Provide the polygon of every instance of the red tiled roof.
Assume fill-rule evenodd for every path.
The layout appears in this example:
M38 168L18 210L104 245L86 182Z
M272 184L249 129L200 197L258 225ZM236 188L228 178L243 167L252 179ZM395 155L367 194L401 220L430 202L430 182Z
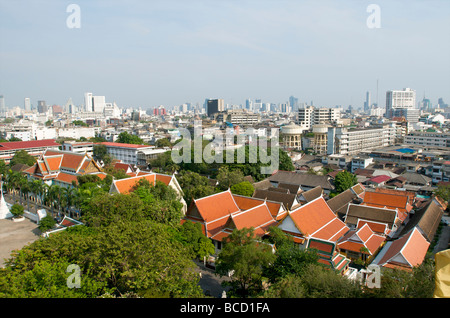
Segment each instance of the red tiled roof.
M5 150L16 150L32 148L43 147L56 147L60 146L60 144L55 142L55 139L47 139L45 140L38 140L26 141L4 142L0 143L0 151Z
M391 179L392 178L386 175L379 175L374 177L373 177L368 180L370 182L378 183L378 184L386 181Z
M129 148L136 148L136 149L141 148L145 148L154 147L152 146L147 145L129 144L125 143L107 142L102 142L98 144L100 144L111 147Z

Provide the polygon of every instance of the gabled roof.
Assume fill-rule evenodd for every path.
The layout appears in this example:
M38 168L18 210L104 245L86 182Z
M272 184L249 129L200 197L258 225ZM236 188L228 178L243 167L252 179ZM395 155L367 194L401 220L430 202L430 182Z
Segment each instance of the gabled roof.
M331 190L335 188L330 182L328 176L322 176L310 174L293 172L289 171L283 171L279 170L268 178L272 182L294 184L299 185L303 187L315 188L317 186L321 186L325 190Z
M323 195L323 190L320 185L316 187L307 191L303 192L299 194L299 200L302 202L309 202Z
M198 199L194 199L194 203L205 221L211 221L223 216L228 215L232 213L240 211L240 210L236 203L230 190L229 190L214 194L204 197Z
M384 208L361 205L350 203L348 206L344 221L347 224L357 225L361 220L363 221L376 222L386 224L389 229L392 229L396 222L397 216L398 214L397 210Z
M280 202L271 201L258 198L250 197L239 195L233 194L233 197L240 210L246 210L257 206L265 202L271 213L273 218L280 220L288 214L283 204Z
M140 176L139 176L121 179L117 180L113 180L113 183L112 183L110 192L115 192L123 194L129 193L131 192L133 187L140 181L138 180L144 179L148 181L151 185L154 185L156 181L156 175L154 174L148 174Z
M388 241L376 258L373 263L384 267L410 269L421 264L423 261L430 244L415 226L414 228L405 235L393 241Z
M265 199L272 201L279 202L283 204L286 209L290 209L294 206L298 204L297 199L297 195L295 194L279 192L280 191L262 190L255 190L255 191L253 195L254 198Z
M266 204L263 203L258 206L251 208L247 210L235 212L231 214L227 221L222 230L211 236L211 240L212 239L220 241L224 238L231 234L234 229L253 228L255 235L261 237L266 234L270 226L275 225L276 223L271 214Z
M428 241L432 242L442 217L444 211L438 202L434 199L430 199L426 205L414 213L411 218L402 230L401 235L409 231L414 227L420 228L421 232Z
M408 213L412 210L412 206L409 202L409 197L406 195L401 195L386 193L365 191L362 205L385 208L390 209L397 209L399 213L398 214L398 218L403 221L405 220L408 215Z
M356 230L349 231L340 241L339 239L338 248L353 251L359 253L361 252L361 248L363 247L367 249L369 255L372 255L380 248L381 244L387 239L383 236L375 234L367 224L364 224L362 227Z
M323 197L320 197L303 205L289 212L288 218L295 224L295 226L304 237L310 237L335 242L346 233L350 229L341 221L340 221L329 207ZM286 218L281 222L285 222Z

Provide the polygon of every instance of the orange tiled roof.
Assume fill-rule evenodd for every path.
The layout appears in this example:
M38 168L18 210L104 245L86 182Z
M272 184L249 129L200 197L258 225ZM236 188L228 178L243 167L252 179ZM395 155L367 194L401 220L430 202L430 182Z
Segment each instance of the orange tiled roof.
M411 268L419 265L422 263L426 253L430 244L416 227L403 236L394 241L388 243L383 249L386 249L378 262L379 265L387 267L391 265L392 266L408 267ZM399 263L403 258L404 262Z
M289 215L300 232L305 236L309 236L324 240L336 241L350 229L345 224L345 223L338 219L331 209L329 207L323 197L320 197L303 205L294 210L289 212Z
M233 194L233 197L236 203L241 210L247 210L262 204L264 202L265 202L270 211L272 215L277 221L282 219L287 213L283 206L281 202L268 201L263 199Z
M368 249L370 255L374 254L385 240L386 238L382 236L375 234L366 223L361 228L357 230L353 230L349 232L340 240L338 244L339 248L356 252L360 253L362 246Z
M232 195L230 190L229 190L218 193L209 196L194 200L194 203L198 210L201 216L205 222L211 222L223 218L230 216L230 214L235 212L239 212L240 210L235 201Z
M59 172L56 178L54 179L60 182L71 184L74 180L77 185L78 183L77 176L75 175L70 174L62 172Z
M156 180L155 174L145 174L145 175L134 177L116 180L112 181L115 187L118 192L124 194L129 193L139 180L143 178L147 180L148 180L151 185L154 185Z

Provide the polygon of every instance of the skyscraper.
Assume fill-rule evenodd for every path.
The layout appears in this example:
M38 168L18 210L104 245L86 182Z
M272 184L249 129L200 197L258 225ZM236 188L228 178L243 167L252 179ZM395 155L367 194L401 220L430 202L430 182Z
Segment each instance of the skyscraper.
M39 113L46 113L48 110L48 106L47 106L45 101L41 100L38 101L37 109Z
M371 104L370 99L370 93L368 90L366 93L366 101L364 103L364 111L365 113L369 113L370 108Z
M31 102L30 98L25 98L24 101L24 107L25 111L31 111Z
M85 94L85 111L88 112L92 112L93 110L92 100L93 94L88 92L86 93Z
M5 100L3 95L0 95L0 117L5 117L6 115L6 109Z
M211 116L216 113L221 112L225 110L224 101L223 99L208 99L207 104L207 115L210 116Z
M298 111L298 98L294 97L295 96L290 96L289 99L289 105L291 109L291 111Z

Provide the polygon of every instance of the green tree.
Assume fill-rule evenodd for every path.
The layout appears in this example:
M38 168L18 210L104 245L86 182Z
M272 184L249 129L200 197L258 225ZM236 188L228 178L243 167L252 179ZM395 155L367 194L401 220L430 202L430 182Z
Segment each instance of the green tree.
M214 188L209 182L208 178L199 174L195 172L189 171L181 171L177 178L181 188L183 189L183 196L185 200L187 205L189 206L193 199L201 198L209 195L214 194Z
M224 245L219 255L216 265L216 272L223 276L227 275L232 271L231 281L227 283L232 287L232 293L241 297L246 297L256 295L262 290L263 276L263 269L271 264L275 259L275 255L272 251L272 246L257 240L254 234L253 228L245 228L241 230L235 230L223 241Z
M40 220L39 225L38 227L41 232L45 232L51 229L55 226L56 222L50 215L46 215L45 217Z
M241 170L230 170L228 166L224 165L224 166L220 167L216 178L218 182L218 188L222 190L226 190L235 184L239 183L243 181L244 181L244 176Z
M135 135L129 134L129 133L125 131L121 133L120 133L117 140L118 143L137 144L142 145L140 144L144 144L143 140L137 136Z
M408 271L397 269L383 269L380 284L380 288L366 289L366 293L372 297L383 298L432 298L433 296L435 285L434 263L433 259L426 258L421 265L414 267L412 271Z
M181 225L179 229L180 234L181 238L180 241L187 247L191 249L193 254L195 258L202 259L211 255L215 254L215 249L214 245L211 240L206 237L203 233L200 224L188 220Z
M13 157L10 162L10 167L12 167L17 164L25 164L29 166L33 166L36 162L36 158L28 154L28 152L24 150L20 150L16 152L15 153Z
M112 161L113 158L107 153L107 149L105 145L99 144L93 146L93 158L98 161L101 162L102 162L106 165L109 165Z
M352 173L345 170L342 171L336 174L334 181L335 187L335 192L340 193L348 189L356 184L357 184L357 180L356 176Z
M172 144L169 139L165 138L160 138L162 139L158 139L155 143L155 146L159 148L169 147L170 149L172 146Z
M252 184L248 181L242 181L242 182L232 185L230 190L233 194L244 195L242 196L252 197L252 196L254 192L254 188Z
M18 204L13 204L10 210L10 212L16 217L18 217L23 216L24 212L24 207L22 205Z

